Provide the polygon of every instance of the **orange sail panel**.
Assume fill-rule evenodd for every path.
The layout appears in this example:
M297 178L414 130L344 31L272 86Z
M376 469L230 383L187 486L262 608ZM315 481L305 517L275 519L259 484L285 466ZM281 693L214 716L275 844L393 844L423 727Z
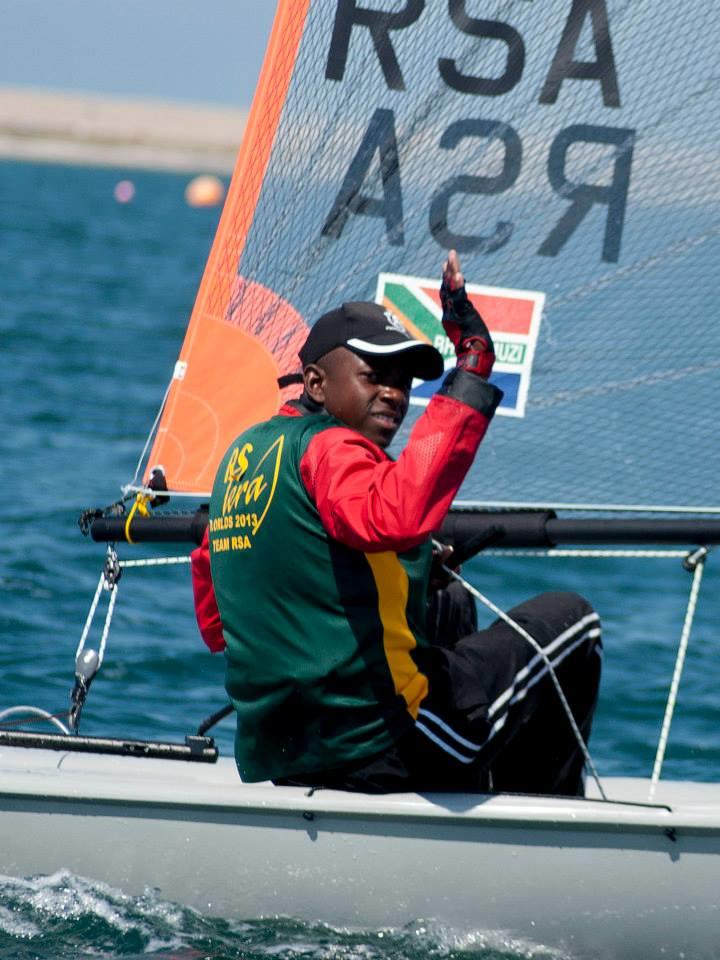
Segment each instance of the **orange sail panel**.
M202 493L211 490L217 465L230 442L241 430L275 413L281 401L276 377L297 368L297 353L307 329L301 316L287 302L262 285L247 281L239 275L238 269L289 88L310 0L280 0L253 104L224 207L147 465L163 464L170 490Z

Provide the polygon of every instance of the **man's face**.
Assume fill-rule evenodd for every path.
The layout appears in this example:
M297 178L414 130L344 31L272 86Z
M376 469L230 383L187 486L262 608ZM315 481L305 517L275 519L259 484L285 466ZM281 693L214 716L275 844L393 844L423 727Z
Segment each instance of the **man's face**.
M305 372L306 389L312 398L323 405L326 411L382 448L389 445L407 413L412 377L405 364L397 358L375 358L361 357L341 346L325 355L318 363L309 365Z

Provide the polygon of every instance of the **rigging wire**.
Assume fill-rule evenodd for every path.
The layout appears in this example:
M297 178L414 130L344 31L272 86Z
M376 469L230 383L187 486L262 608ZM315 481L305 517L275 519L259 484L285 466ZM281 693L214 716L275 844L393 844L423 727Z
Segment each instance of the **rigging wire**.
M709 552L706 547L702 547L686 557L683 567L693 574L689 597L674 669L651 778L648 801L653 802L660 776L677 699L678 690L684 666L692 624L694 619L706 558Z
M687 652L691 630L695 616L706 558L709 554L709 548L702 546L688 554L687 550L569 549L530 550L512 549L483 551L483 557L502 557L591 558L682 559L684 569L692 573L693 577L662 724L652 771L647 802L653 803L659 781L669 738L670 729L676 705L679 687ZM460 581L472 595L525 636L525 631L513 625L512 621L461 577L445 568L455 579Z
M693 573L693 578L650 783L648 802L653 804L665 755L692 626L696 611L708 548L701 547L691 553L675 550L574 549L566 550L486 550L483 556L560 557L608 558L683 558L683 567ZM191 561L190 555L120 561L113 547L109 545L106 559L76 652L76 662L83 651L103 589L109 591L110 597L101 639L96 673L103 661L118 592L118 581L122 569L185 564ZM443 564L445 573L459 583L476 599L507 624L531 645L544 662L579 747L603 801L610 802L589 751L576 722L550 659L538 642L506 613L455 571ZM11 724L28 723L28 714L52 723L66 736L72 732L58 719L70 715L69 710L53 714L38 707L20 705L0 711L0 722L15 714L27 715ZM232 709L226 706L206 722L210 725ZM434 540L436 548L442 546Z
M12 707L0 712L0 723L6 718L16 714L25 714L18 719L9 722L10 725L19 726L32 722L31 717L50 722L65 735L71 736L76 733L80 713L92 679L99 670L103 662L118 595L118 582L123 569L156 566L165 566L191 563L191 556L179 556L125 560L119 560L112 544L108 546L106 557L76 650L75 657L76 669L81 660L103 591L107 591L109 595L108 606L102 630L97 660L93 665L92 674L86 680L83 697L79 707L75 703L74 709L66 710L52 714L39 707L21 705ZM72 730L63 724L60 719L69 717L74 725ZM94 656L94 651L88 651L89 655Z
M95 614L103 588L105 584L105 574L103 569L100 575L95 593L89 609L84 627L82 631L75 655L76 662L84 648Z
M159 422L164 411L171 387L175 379L175 372L168 383L158 410L154 420L151 426L138 460L131 483L128 487L137 483L138 477L142 468L143 462L147 454L148 449L157 429ZM176 363L174 370L178 369ZM125 492L125 487L122 491Z
M633 504L564 503L560 502L533 502L521 503L512 501L472 500L458 500L453 502L452 507L459 510L477 511L481 512L487 509L528 510L556 510L594 512L662 513L695 515L704 514L709 515L720 514L720 507L699 506L695 507Z
M109 601L100 641L97 669L102 665L118 592L118 583L121 571L126 568L172 565L190 563L190 556L120 560L112 545L108 545L107 555L104 567L100 575L98 583L76 651L75 658L77 662L84 649L103 589L109 592Z
M545 651L532 635L527 631L487 597L474 587L458 573L444 564L442 569L454 580L459 583L473 596L529 643L544 662L573 732L586 764L594 780L602 799L608 801L607 797L596 768L552 664ZM435 545L441 549L441 545L434 540Z

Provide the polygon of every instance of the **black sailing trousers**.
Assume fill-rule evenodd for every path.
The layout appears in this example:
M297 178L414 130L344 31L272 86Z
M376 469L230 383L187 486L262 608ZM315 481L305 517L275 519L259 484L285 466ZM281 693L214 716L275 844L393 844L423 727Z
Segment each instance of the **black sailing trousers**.
M419 665L429 678L430 692L422 703L415 725L388 751L359 767L281 782L374 793L416 791L508 792L575 796L584 793L584 757L550 675L546 661L527 640L502 620L456 639L469 626L476 625L474 602L458 583L441 592L428 616L433 645L418 652ZM588 740L597 699L601 668L600 617L579 594L555 591L532 598L509 611L509 616L534 638L553 667L584 741Z

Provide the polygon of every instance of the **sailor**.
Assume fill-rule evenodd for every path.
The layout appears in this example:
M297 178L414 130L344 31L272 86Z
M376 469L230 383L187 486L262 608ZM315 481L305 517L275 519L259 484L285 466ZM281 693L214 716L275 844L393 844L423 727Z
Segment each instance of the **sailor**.
M415 424L396 461L386 451L407 413L412 378L434 380L443 374L443 358L430 344L414 339L393 315L374 303L346 303L319 318L300 352L304 383L302 399L283 406L278 415L245 431L231 445L217 472L209 511L209 578L207 549L195 551L193 572L199 623L210 649L226 649L226 688L237 712L236 759L241 779L374 792L419 790L523 792L582 795L584 756L550 676L551 663L584 739L588 738L601 674L599 615L576 593L543 594L511 610L509 615L545 649L544 657L508 623L498 620L488 628L463 635L429 637L427 608L433 563L432 534L439 529L486 432L502 394L489 380L494 360L493 340L467 296L457 254L450 250L442 278L443 327L456 348L457 362Z

